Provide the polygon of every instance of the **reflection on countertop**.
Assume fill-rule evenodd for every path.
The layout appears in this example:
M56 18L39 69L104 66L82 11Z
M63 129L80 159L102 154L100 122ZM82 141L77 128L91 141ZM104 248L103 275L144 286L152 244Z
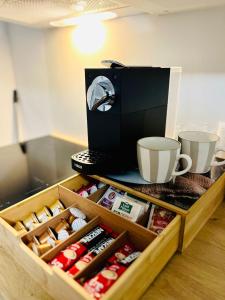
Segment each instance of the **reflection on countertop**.
M70 159L71 155L84 149L83 146L50 136L46 136L25 142L21 144L15 144L3 147L0 148L0 210L10 206L56 183L76 173L71 169L71 163Z

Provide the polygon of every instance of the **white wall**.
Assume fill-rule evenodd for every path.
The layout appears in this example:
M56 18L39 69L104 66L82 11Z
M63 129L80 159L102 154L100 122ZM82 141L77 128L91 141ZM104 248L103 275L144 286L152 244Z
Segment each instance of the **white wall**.
M81 142L86 143L86 125L84 83L84 67L99 67L101 59L110 58L115 59L129 65L178 66L183 66L183 76L181 86L181 95L178 116L178 130L193 128L203 130L216 131L219 119L225 121L225 8L215 9L153 17L146 15L142 15L124 18L106 22L107 38L105 45L99 52L93 55L83 55L74 46L72 42L72 35L75 28L54 29L48 30L46 35L48 68L51 94L51 105L53 113L53 128L55 132L73 137Z
M52 131L51 124L50 102L49 97L48 76L46 58L45 45L44 30L33 29L8 23L0 22L0 105L1 109L0 126L0 146L2 146L29 139L34 138L48 134ZM12 103L12 97L14 88L18 90L19 97L18 112L18 122L19 126L17 126L16 119L15 110Z
M45 47L44 30L29 28L12 24L8 24L8 32L16 83L16 87L19 95L19 106L20 140L26 140L49 134L51 131L51 118L47 68Z
M207 10L154 17L147 15L142 15L118 19L106 22L107 35L104 47L95 54L91 55L82 55L72 42L73 28L43 30L33 29L11 24L0 23L0 102L2 114L0 120L0 146L16 142L16 137L11 98L13 88L18 88L20 99L19 109L20 117L20 139L24 140L48 134L52 132L68 136L81 143L87 143L86 126L85 97L84 67L101 67L100 60L107 58L113 58L129 65L183 66L183 78L181 84L181 95L178 116L178 130L193 128L203 130L216 131L220 120L225 121L225 7Z
M9 42L5 24L0 22L0 113L1 111L0 118L0 146L2 145L9 144L15 141L15 134L13 118L13 113L12 100L13 90L15 87L15 83L12 62L10 53Z

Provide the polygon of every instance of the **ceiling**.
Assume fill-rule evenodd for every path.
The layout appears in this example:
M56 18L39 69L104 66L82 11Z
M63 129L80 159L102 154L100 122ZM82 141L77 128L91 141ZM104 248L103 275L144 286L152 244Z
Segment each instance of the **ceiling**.
M138 13L163 14L200 9L225 5L225 0L149 0L85 0L86 4L83 12L77 12L75 5L81 0L0 0L0 20L3 20L17 23L29 26L38 27L44 27L49 26L49 22L60 19L79 15L85 12L115 11L119 17L124 16L138 14Z

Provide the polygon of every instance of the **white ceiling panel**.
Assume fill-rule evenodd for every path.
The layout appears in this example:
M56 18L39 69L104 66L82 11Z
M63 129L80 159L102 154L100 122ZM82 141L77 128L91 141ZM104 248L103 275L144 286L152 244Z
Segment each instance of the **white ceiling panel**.
M82 0L7 0L0 0L0 20L4 20L8 21L36 27L49 26L49 22L60 19L79 15L83 13L106 11L116 11L119 17L144 12L152 14L161 14L178 12L213 7L225 5L225 0ZM79 2L85 2L86 4L82 12L78 12L74 6Z
M139 0L141 1L133 0L122 0L123 3L135 7L137 7L144 12L146 12L152 14L161 14L179 12L183 11L196 10L224 5L225 5L225 0Z
M83 13L106 11L107 10L113 10L128 6L121 1L113 0L87 0L83 1L75 0L0 0L0 19L24 24L32 26L43 26L48 25L50 21L60 19L65 17L78 16ZM85 2L86 4L82 12L76 11L76 4L80 2Z

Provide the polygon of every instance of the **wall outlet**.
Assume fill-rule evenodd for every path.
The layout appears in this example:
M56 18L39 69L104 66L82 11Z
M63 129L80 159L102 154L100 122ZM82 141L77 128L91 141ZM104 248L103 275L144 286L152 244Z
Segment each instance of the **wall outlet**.
M217 148L224 149L225 152L225 150L225 122L221 122L221 120L218 125L218 128L217 133L220 138L220 139L217 145ZM223 153L222 151L217 154L217 157L222 158L224 159L225 157L225 153L224 151Z

